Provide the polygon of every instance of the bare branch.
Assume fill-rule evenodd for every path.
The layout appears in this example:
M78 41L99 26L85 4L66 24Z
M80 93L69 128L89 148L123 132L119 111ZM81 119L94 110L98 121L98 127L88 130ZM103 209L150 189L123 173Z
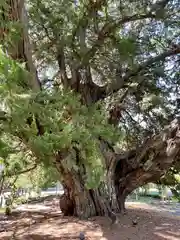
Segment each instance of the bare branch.
M151 165L147 165L152 161L157 166L161 168L161 167L165 169L167 167L168 168L176 159L179 155L180 151L180 133L179 129L180 123L180 119L176 118L167 126L164 129L159 135L152 136L151 138L147 139L139 150L139 154L137 154L135 161L139 163L141 163L148 154L149 157L146 164L144 164L144 168L146 171L146 168L151 167ZM155 156L153 157L153 159L151 155ZM156 153L159 152L159 154Z
M158 180L162 176L163 176L172 165L174 163L179 159L180 149L180 133L179 129L180 125L180 119L177 118L172 121L171 124L166 127L160 134L153 136L145 141L143 145L135 150L131 156L127 154L127 158L123 158L123 154L116 154L117 165L116 166L116 184L120 187L124 187L130 182L130 186L125 190L128 194L135 189L140 186L146 183ZM122 165L123 163L128 165L128 168L123 168ZM122 172L121 169L125 169Z

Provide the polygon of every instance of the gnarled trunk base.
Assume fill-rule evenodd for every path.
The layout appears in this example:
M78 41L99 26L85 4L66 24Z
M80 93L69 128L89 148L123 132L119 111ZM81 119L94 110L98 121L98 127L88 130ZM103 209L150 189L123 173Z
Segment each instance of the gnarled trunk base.
M70 199L68 195L64 194L60 196L59 204L62 212L65 216L70 216L74 215L74 204L72 200Z
M71 215L76 216L82 219L86 219L93 216L109 216L111 219L111 214L113 210L113 212L117 212L119 211L117 201L114 192L111 194L109 194L108 189L105 182L103 182L99 188L93 189L86 189L84 183L79 180L79 182L77 182L77 177L75 182L73 177L74 176L69 174L67 179L63 183L64 190L64 194L60 197L60 206L61 210L64 215L69 216ZM78 186L82 186L79 189ZM71 176L71 180L70 182L70 178Z

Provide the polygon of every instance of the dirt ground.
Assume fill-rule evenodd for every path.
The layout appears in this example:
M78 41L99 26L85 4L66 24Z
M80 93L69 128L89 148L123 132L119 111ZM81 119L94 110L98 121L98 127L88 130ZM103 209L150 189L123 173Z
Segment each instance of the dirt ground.
M126 215L119 217L119 223L115 225L111 226L110 221L106 218L101 217L90 219L87 221L79 220L75 218L67 217L62 216L57 206L55 206L50 203L45 203L46 207L39 209L36 205L28 206L24 209L18 210L14 212L13 216L6 219L1 216L0 225L0 239L5 240L15 239L20 240L43 240L41 239L52 240L79 239L79 235L81 232L85 234L87 240L131 240L180 240L180 217L171 215L166 212L156 211L153 207L153 209L146 204L133 204L132 206L128 203L128 210Z

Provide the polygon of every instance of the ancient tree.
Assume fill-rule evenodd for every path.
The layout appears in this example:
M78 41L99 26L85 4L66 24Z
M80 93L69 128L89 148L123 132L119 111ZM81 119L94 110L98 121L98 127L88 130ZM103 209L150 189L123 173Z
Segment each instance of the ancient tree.
M65 192L60 201L61 208L65 214L87 217L94 215L109 215L114 211L125 211L125 198L135 189L147 183L157 181L179 160L180 134L179 130L180 122L176 117L178 113L179 69L179 56L180 52L179 37L179 6L178 1L131 1L88 0L84 1L53 1L49 2L37 0L27 1L26 6L23 0L7 1L2 4L2 24L1 28L2 58L1 68L2 76L2 95L5 107L1 115L1 126L28 151L32 153L32 161L37 165L41 163L56 169L63 184ZM3 69L8 63L9 73ZM18 34L14 35L14 28Z

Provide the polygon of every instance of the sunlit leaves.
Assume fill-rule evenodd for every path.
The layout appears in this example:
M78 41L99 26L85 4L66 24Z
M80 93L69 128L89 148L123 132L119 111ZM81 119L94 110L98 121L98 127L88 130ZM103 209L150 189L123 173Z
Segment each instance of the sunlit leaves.
M144 110L145 110L156 107L157 105L158 107L161 102L161 98L159 96L152 94L150 95L148 95L143 98L142 107Z
M102 179L104 170L103 157L99 148L99 144L98 140L99 136L107 140L112 142L118 139L119 135L115 131L114 127L108 125L106 114L103 108L100 104L88 107L81 104L80 97L72 91L64 91L54 92L56 91L48 92L44 91L36 93L32 92L26 88L19 87L19 80L23 82L28 76L23 68L15 62L2 54L1 61L1 72L3 79L0 86L4 86L1 95L6 103L6 110L10 116L11 122L2 121L2 126L6 129L7 133L12 134L20 138L27 139L26 146L35 154L39 161L41 161L50 166L52 165L52 158L60 151L64 149L69 149L69 158L65 160L64 164L67 163L67 168L73 168L77 171L79 167L73 159L73 147L78 148L81 154L80 161L87 167L86 176L87 187L98 185ZM9 159L13 159L11 166L12 169L21 170L22 166L22 160L20 155L13 155L9 156L5 156ZM43 127L44 132L43 135L39 135L35 117L38 116L38 119ZM29 124L26 120L31 116L31 121Z
M107 114L103 105L86 106L81 104L80 97L76 92L65 90L59 90L62 68L58 69L57 52L63 49L65 68L69 83L72 79L72 69L77 70L80 63L89 65L90 73L93 68L92 79L98 84L108 84L109 93L113 84L122 83L122 87L115 97L109 100L118 102L124 92L128 91L123 103L124 107L120 121L121 131L123 135L121 146L127 145L135 139L141 142L144 131L143 126L155 129L164 124L162 118L172 112L172 107L175 102L170 94L174 90L178 95L178 57L173 57L150 64L143 64L157 56L163 52L172 48L172 43L178 43L178 15L175 10L179 7L177 1L170 1L165 11L151 1L105 1L96 14L97 20L93 11L87 12L92 9L89 1L44 1L31 0L27 2L30 27L30 36L34 49L33 55L39 75L49 76L48 84L42 84L45 90L34 94L28 87L29 75L20 64L8 57L7 53L11 54L11 48L21 37L22 25L15 21L2 21L2 27L9 31L3 31L2 46L3 50L0 55L0 91L1 109L6 112L7 121L1 121L1 129L25 142L26 147L34 153L40 161L48 165L52 165L52 158L60 151L66 150L69 154L66 159L67 167L78 171L78 165L75 161L73 147L77 148L81 154L80 162L86 167L86 181L89 188L100 182L103 172L103 158L99 149L99 136L113 143L117 142L119 137L114 128L107 124ZM89 60L84 54L85 50L96 49ZM43 128L43 133L39 132L36 115ZM81 46L83 33L85 38L82 51ZM56 82L53 79L53 72L57 72ZM148 12L152 12L156 15L148 15L144 18ZM58 82L58 90L53 86ZM18 163L12 167L19 169ZM104 34L101 30L107 28ZM120 20L127 19L124 23ZM84 80L80 75L80 81ZM137 20L141 16L142 20ZM83 65L80 69L85 69ZM78 89L80 94L83 92ZM134 141L134 145L138 144Z
M14 90L16 87L16 93L20 92L25 85L27 87L28 84L27 83L29 74L22 68L24 68L24 64L20 64L14 61L10 58L7 55L2 49L1 47L0 50L0 80L1 88L3 87L8 91L9 91L13 88Z

